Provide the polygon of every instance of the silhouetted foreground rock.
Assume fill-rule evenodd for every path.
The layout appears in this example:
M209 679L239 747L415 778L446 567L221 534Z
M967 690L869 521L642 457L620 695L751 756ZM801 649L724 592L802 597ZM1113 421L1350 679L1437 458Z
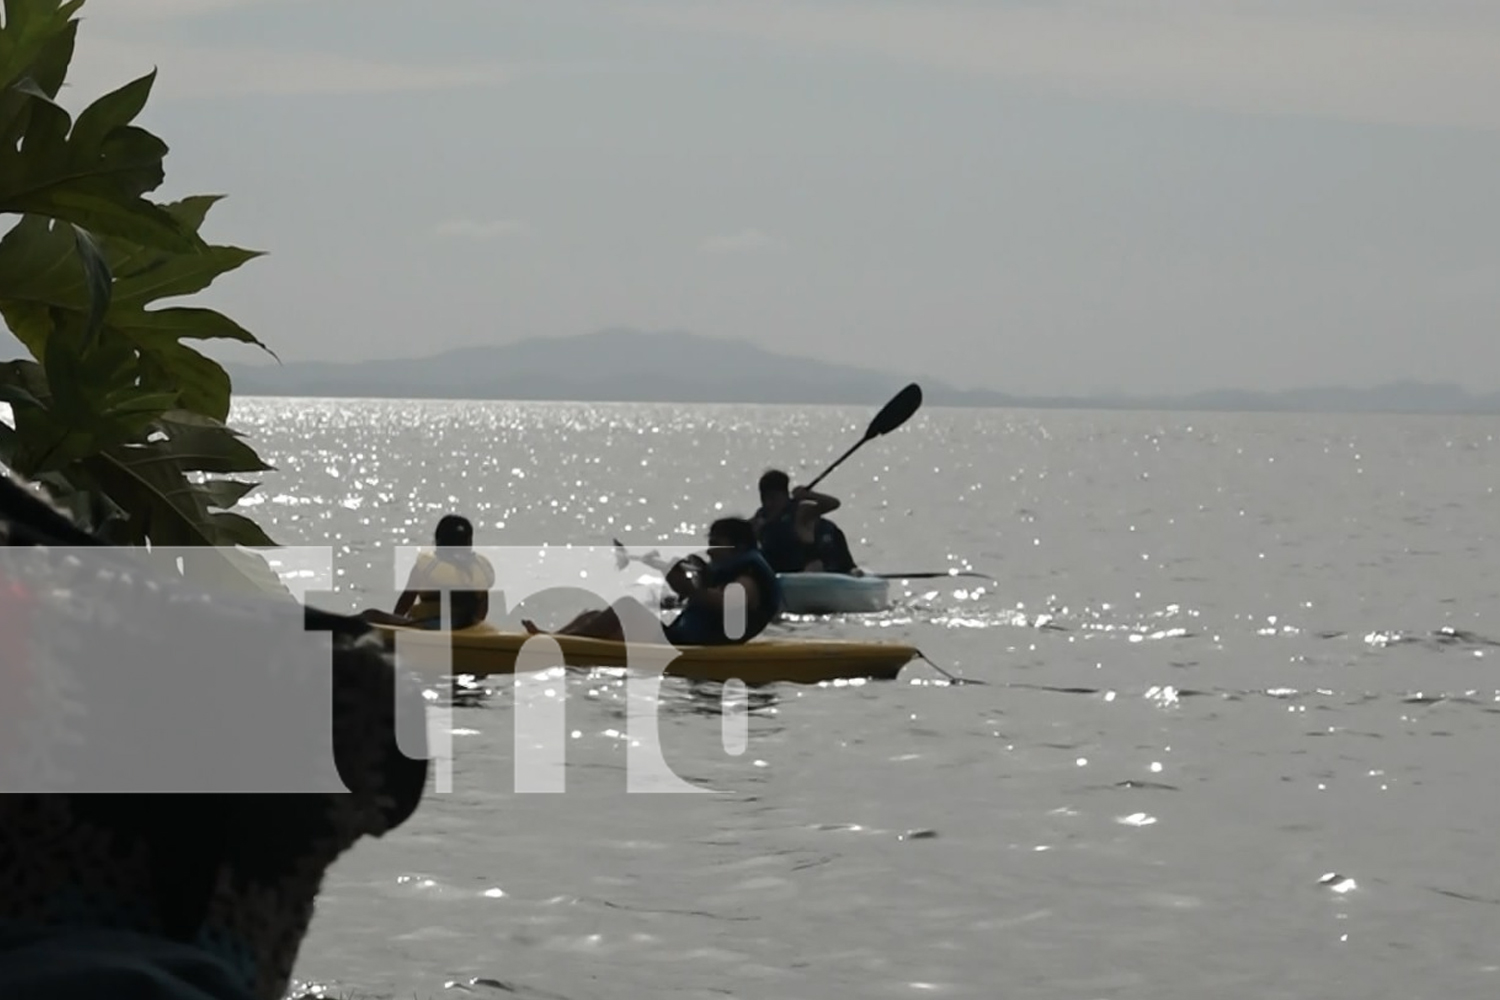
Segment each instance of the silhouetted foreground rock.
M285 990L327 867L363 836L382 836L408 819L422 798L427 775L423 700L416 684L398 676L377 634L358 619L309 610L290 598L211 595L165 572L144 570L126 553L107 548L24 490L0 477L0 730L0 997L6 1000L155 997L188 1000L279 1000Z

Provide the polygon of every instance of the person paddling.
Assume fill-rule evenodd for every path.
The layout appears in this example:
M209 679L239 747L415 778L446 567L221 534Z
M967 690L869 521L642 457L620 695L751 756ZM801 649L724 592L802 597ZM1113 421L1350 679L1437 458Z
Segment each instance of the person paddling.
M666 641L673 646L731 645L746 642L760 634L773 620L781 604L780 588L774 572L757 548L754 527L748 519L731 517L716 520L708 530L709 557L706 562L692 557L676 562L665 575L668 585L684 600L682 611L664 628ZM639 602L627 597L606 609L584 611L553 634L625 641L621 614L633 616L632 632L637 636L661 627L659 620ZM531 634L547 634L528 619L521 623ZM742 588L743 600L729 596L731 584Z
M790 478L784 471L772 469L763 474L758 483L761 505L752 519L761 550L774 570L779 573L818 572L863 575L853 558L843 531L824 515L842 506L838 499L800 487L790 490Z
M495 585L496 575L492 564L481 554L473 551L473 525L466 517L451 513L440 520L434 534L435 550L420 553L409 575L406 587L389 614L374 609L364 612L363 619L374 623L414 626L431 630L442 629L440 596L445 589L452 597L452 630L471 627L486 620L489 610L489 592Z

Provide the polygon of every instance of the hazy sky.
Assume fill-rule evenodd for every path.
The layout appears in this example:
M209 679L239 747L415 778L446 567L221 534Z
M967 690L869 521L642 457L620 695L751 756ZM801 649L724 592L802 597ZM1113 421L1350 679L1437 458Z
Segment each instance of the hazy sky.
M171 145L163 197L226 192L208 223L210 238L269 251L202 297L255 330L286 359L420 355L441 348L625 325L751 338L773 348L1025 393L1358 383L1409 376L1500 388L1500 4L1492 0L903 0L90 0L85 7L69 107L159 66L154 101L142 121Z

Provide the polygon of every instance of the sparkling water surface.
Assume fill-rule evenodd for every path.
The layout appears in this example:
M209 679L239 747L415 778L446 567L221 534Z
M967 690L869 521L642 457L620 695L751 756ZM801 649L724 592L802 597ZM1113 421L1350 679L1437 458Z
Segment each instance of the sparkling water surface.
M988 683L952 687L920 660L894 681L732 692L668 680L656 706L664 757L704 794L626 794L627 685L612 675L539 678L454 711L453 785L385 840L362 843L332 869L297 971L296 996L611 998L1348 998L1493 996L1500 990L1500 867L1495 864L1500 581L1492 540L1500 515L1496 418L930 410L865 447L819 485L845 503L835 516L867 569L910 572L968 566L997 578L910 581L889 614L790 622L780 633L911 641L944 668ZM805 483L859 438L875 409L243 399L232 418L274 466L248 508L280 543L336 547L336 611L390 603L393 546L425 545L442 513L468 514L482 546L697 544L713 517L753 511L758 473L779 464ZM565 694L569 744L565 794L514 793L514 711ZM590 602L582 593L496 611L502 625L526 615L555 626ZM744 747L726 747L725 718L749 724Z

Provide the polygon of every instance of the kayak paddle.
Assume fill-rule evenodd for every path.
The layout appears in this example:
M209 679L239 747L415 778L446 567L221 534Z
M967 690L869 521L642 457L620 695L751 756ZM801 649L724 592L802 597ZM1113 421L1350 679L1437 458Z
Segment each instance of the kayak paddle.
M809 491L867 442L877 437L887 434L901 426L913 416L922 404L922 392L918 383L911 383L904 388L879 411L868 427L863 437L852 446L836 461L806 487Z
M995 580L993 576L975 571L935 571L933 572L905 573L867 573L866 576L872 576L885 579L923 579L957 577L974 577L991 580Z
M951 683L956 686L969 685L985 685L989 682L975 678L956 676L932 660L919 650L916 657L923 660L943 675Z
M624 546L617 539L613 539L617 569L622 570L627 566L630 561L635 561L661 572L666 572L671 569L673 563L662 558L655 550L643 556L630 555Z

